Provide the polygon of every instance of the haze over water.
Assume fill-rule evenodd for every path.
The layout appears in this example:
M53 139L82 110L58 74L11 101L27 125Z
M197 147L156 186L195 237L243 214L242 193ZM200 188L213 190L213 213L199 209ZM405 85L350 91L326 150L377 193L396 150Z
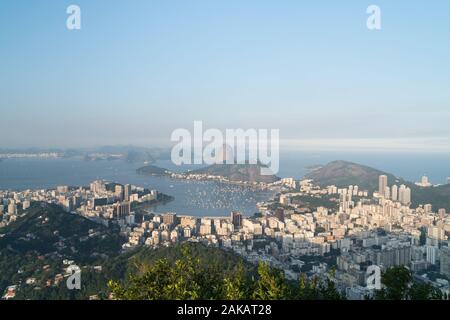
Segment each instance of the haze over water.
M248 216L256 212L256 203L271 198L274 194L270 191L258 191L242 187L225 185L210 181L191 181L177 180L162 176L145 176L136 174L136 169L143 164L129 163L120 160L110 161L85 161L78 159L8 159L0 162L0 189L20 190L46 188L53 188L59 185L80 186L88 186L91 181L101 179L122 183L128 183L156 190L174 197L174 201L151 208L156 212L174 212L181 214L204 216L221 216L228 215L233 210L239 210Z
M240 210L249 216L256 211L256 203L271 198L274 193L269 191L257 191L235 186L226 186L212 182L202 182L175 180L167 177L147 176L138 175L135 170L142 164L134 163L128 163L120 160L110 161L86 161L74 159L11 159L0 161L0 189L18 190L44 188L53 188L59 185L86 186L95 179L103 179L123 183L128 183L153 189L175 197L175 201L152 208L157 212L173 211L179 214L185 214L203 216L215 216L228 215L231 210ZM281 154L279 176L301 178L308 172L307 167L320 164L324 164L334 160L346 160L370 166L396 175L411 181L418 181L423 174L427 174L433 184L443 184L450 175L450 154L433 154L354 152L286 152ZM177 167L168 160L159 162L155 164L173 171L184 171L193 167Z

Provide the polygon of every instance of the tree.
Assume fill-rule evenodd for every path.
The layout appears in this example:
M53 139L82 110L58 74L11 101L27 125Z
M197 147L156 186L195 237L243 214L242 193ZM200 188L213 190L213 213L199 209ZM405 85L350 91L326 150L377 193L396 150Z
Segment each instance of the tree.
M201 299L250 300L317 299L342 299L332 280L319 281L317 277L308 279L305 275L301 275L298 285L286 279L283 270L272 268L266 263L260 262L257 268L240 261L232 269L224 269L224 260L218 259L219 255L213 251L201 259L199 254L206 251L196 251L187 245L182 245L181 256L177 255L172 263L165 258L159 259L149 265L142 265L137 269L141 271L129 277L128 281L121 283L110 280L108 284L114 298L124 300L173 300L184 299L188 300Z
M297 291L295 297L296 299L301 300L314 300L319 298L318 286L318 282L316 277L310 280L307 278L305 274L301 274L299 278L299 282Z
M385 300L405 300L408 296L408 291L410 283L412 280L412 276L410 271L406 267L402 266L396 266L390 268L382 273L381 281L384 286L385 287L378 291L376 295L376 299Z
M243 266L240 262L236 268L235 274L230 276L226 276L223 281L223 298L226 300L239 300L248 299L249 295L248 293L251 289L251 283L245 279L245 271Z
M438 289L429 284L414 282L409 289L408 294L408 298L411 300L440 300L444 299L442 292Z
M152 266L148 268L142 276L132 276L127 287L124 287L117 282L111 281L108 284L115 298L127 300L181 300L198 299L203 298L202 289L210 288L202 282L201 268L199 260L193 258L187 246L182 249L183 255L181 259L177 259L173 265L169 264L166 259L157 260Z
M434 287L430 284L414 281L410 270L403 266L397 266L387 269L382 275L381 281L384 286L381 290L377 291L375 295L375 299L390 300L438 300L445 299L445 297L440 290Z
M170 297L168 290L168 287L171 283L171 278L168 273L171 268L167 261L168 260L160 259L142 276L131 276L129 280L129 284L127 287L123 287L117 282L111 280L108 284L115 298L122 300L148 300L169 299Z
M270 268L268 264L260 261L258 268L258 279L255 285L255 289L253 293L253 299L260 300L278 300L285 299L289 296L289 292L283 272L279 270L274 268Z
M344 299L337 289L334 282L327 278L326 280L319 282L318 278L314 277L309 280L303 273L299 278L299 282L297 292L296 290L295 298L301 300L340 300ZM333 270L331 273L333 274Z
M335 283L329 279L326 279L324 283L323 281L319 286L319 298L322 300L342 300L343 298L336 288Z

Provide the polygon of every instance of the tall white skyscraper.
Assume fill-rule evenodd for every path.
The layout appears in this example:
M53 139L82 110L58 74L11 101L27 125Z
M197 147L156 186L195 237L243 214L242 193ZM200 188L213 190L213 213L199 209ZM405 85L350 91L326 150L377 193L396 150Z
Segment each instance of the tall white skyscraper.
M391 195L391 192L390 187L386 186L385 189L385 191L384 195L385 199L390 199Z
M379 189L378 191L380 196L385 196L386 188L388 183L388 179L386 175L380 175L379 178Z
M411 203L411 189L408 187L407 187L404 192L403 203L404 204L406 205Z
M403 204L404 202L406 186L402 184L403 185L400 185L398 192L398 201L402 203Z
M393 185L391 189L391 197L393 201L397 201L398 199L398 189L397 185Z

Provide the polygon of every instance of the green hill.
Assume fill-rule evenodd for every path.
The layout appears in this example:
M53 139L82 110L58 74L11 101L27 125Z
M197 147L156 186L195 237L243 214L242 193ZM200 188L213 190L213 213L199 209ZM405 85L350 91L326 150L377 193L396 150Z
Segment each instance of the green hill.
M260 164L214 164L207 167L191 171L188 173L195 174L204 174L216 176L221 176L227 178L231 181L261 182L270 183L279 180L279 177L272 175L261 175L261 168L265 168L267 167Z
M450 212L450 185L445 185L426 188L420 187L411 182L407 181L392 174L366 166L346 161L339 160L328 163L324 166L317 166L304 177L312 180L317 184L323 187L334 185L338 187L347 187L350 185L356 185L371 192L378 190L378 179L380 175L386 175L388 178L388 185L396 184L398 186L403 184L411 188L412 194L412 205L415 207L421 204L432 204L435 209L445 208Z
M58 206L45 203L33 203L23 216L6 227L0 229L0 294L8 285L19 285L19 297L26 298L80 298L87 295L86 291L82 292L68 291L63 284L58 287L47 286L46 282L54 279L57 274L64 274L63 259L73 260L76 265L88 267L84 273L88 280L91 276L90 267L104 262L115 257L120 253L122 244L124 240L120 235L118 229L114 227L108 228L77 215L67 213ZM86 290L97 291L96 280L91 280L86 287ZM36 278L36 285L30 285L25 284L26 278Z
M136 170L136 173L142 175L165 175L170 173L170 171L164 168L161 168L157 166L151 165L148 165L141 167Z
M315 183L323 187L331 185L335 185L339 187L347 187L350 185L357 185L361 188L366 189L372 192L378 189L378 179L380 175L387 175L389 183L394 183L394 181L402 181L393 175L370 167L346 161L339 160L331 162L324 166L320 166L309 172L305 177L308 179L313 179Z
M58 206L44 203L35 203L27 210L25 215L1 230L0 231L4 235L0 240L0 248L7 248L11 251L23 254L32 251L36 252L42 255L55 252L70 259L75 258L84 261L92 260L91 257L95 257L97 253L115 255L121 248L121 243L123 240L118 235L118 229L108 228L77 215L68 213Z
M432 204L435 211L440 208L445 208L450 213L450 184L446 184L448 185L444 185L433 187L424 188L414 185L410 186L412 189L412 197L413 205L426 204Z
M200 261L202 266L208 270L217 272L230 273L238 264L242 264L250 272L254 267L232 252L195 243L160 248L156 250L145 247L123 252L121 246L125 239L121 237L118 227L106 227L74 214L67 213L58 206L44 203L33 203L24 216L0 230L0 292L1 294L7 286L18 284L17 299L87 299L95 294L102 298L107 298L110 292L107 284L110 279L126 284L132 277L141 275L159 260L164 259L171 265L183 256L183 248L188 247L193 258ZM82 269L82 290L68 290L65 285L65 279L57 285L53 282L57 274L64 274L64 259L71 260ZM35 284L26 284L26 279L35 278ZM93 268L101 265L101 270ZM47 281L52 281L49 286Z

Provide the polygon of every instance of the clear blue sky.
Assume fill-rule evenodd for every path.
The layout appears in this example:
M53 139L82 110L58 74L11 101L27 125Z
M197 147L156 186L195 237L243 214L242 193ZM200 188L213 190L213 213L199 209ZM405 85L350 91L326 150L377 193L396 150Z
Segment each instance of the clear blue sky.
M385 142L414 146L450 147L450 2L446 0L424 1L355 1L176 0L136 0L128 1L78 0L66 1L44 0L0 0L0 75L1 147L50 146L83 146L127 143L145 145L168 143L171 131L180 127L192 128L193 120L203 120L207 127L230 128L279 128L282 139L294 146L298 141L319 141L323 143L364 144L371 140L382 146ZM369 31L366 27L366 8L371 4L380 5L382 15L382 31ZM66 7L75 3L81 7L82 29L77 31L66 30Z

